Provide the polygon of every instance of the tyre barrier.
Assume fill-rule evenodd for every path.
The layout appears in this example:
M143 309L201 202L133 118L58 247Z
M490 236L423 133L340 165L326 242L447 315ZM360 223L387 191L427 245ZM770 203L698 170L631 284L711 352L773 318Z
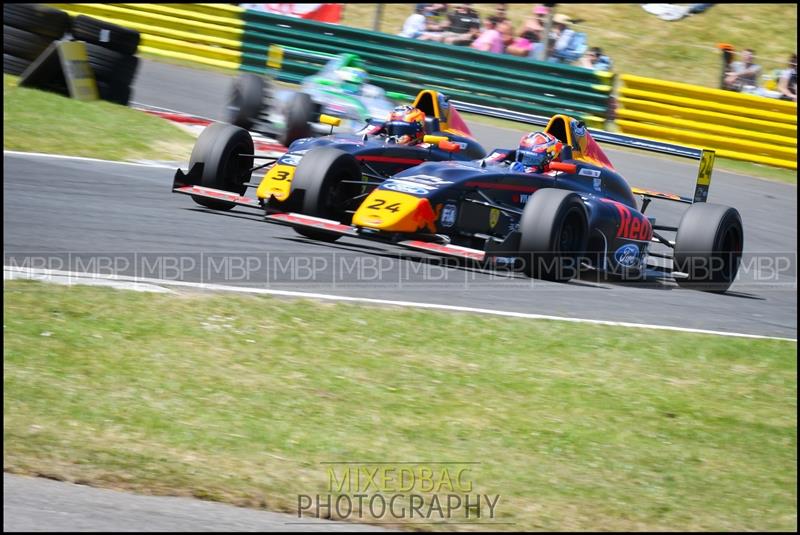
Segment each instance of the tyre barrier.
M85 42L89 63L93 71L100 99L127 106L130 100L131 90L139 64L139 58L135 55L140 43L139 31L106 21L80 14L71 19L67 12L40 4L4 4L4 31L3 48L5 73L20 75L55 41L66 37Z
M3 4L3 39L4 73L19 75L54 41L62 38L69 28L70 18L67 12L40 4Z

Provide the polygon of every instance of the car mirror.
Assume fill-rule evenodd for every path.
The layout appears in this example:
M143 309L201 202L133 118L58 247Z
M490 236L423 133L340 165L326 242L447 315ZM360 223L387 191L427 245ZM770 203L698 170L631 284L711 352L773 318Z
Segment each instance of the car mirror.
M320 123L336 127L340 126L341 122L341 118L335 117L329 115L321 114L319 118Z
M552 170L560 171L573 174L577 172L577 167L575 164L560 162L551 162L548 166L549 169Z
M438 143L439 149L448 152L452 153L457 152L461 150L461 144L449 141L450 140L443 140Z

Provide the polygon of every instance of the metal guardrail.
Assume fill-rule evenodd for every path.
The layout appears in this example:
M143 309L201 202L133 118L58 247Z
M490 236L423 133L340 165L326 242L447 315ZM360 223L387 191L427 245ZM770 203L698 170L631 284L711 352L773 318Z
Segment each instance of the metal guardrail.
M278 45L329 53L347 52L360 55L366 62L373 81L388 91L415 92L417 88L430 87L450 94L452 98L475 104L487 105L498 104L505 108L522 112L547 114L566 113L580 118L593 126L601 126L606 120L610 104L611 81L608 73L602 74L582 68L478 51L470 48L405 38L392 35L248 10L243 13L245 24L242 49L242 69L252 72L264 72L269 45ZM289 63L285 67L283 76L308 74L309 65L301 62Z

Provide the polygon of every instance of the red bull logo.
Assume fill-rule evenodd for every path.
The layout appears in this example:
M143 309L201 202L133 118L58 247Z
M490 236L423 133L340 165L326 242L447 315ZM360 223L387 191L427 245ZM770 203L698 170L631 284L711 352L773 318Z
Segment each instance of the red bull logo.
M652 239L653 233L652 225L648 219L641 214L632 212L630 207L615 201L605 199L602 201L614 205L620 216L620 222L616 236L620 238L648 242Z

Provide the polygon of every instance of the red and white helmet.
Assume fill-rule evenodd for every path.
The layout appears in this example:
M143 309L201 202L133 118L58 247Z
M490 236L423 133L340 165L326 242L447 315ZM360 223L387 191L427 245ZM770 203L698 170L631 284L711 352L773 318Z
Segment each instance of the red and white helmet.
M563 143L550 133L538 131L530 133L526 135L521 139L516 156L516 161L520 163L527 168L531 167L541 171L545 169L549 163L557 158L560 154L563 147Z

